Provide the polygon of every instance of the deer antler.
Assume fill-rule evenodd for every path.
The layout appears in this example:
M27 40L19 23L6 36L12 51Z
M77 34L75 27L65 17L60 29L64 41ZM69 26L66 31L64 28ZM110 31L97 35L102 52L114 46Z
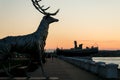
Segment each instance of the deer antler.
M39 2L43 0L31 0L35 8L41 13L45 15L52 15L52 16L56 15L59 11L59 9L54 13L52 13L44 12L50 8L51 7L46 7L48 8L43 9L44 5L42 6L39 5Z

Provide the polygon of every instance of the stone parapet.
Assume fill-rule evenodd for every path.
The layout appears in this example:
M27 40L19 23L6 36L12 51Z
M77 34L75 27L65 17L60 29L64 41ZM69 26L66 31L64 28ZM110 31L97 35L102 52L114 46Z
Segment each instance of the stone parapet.
M79 59L81 58L77 59L79 58L67 57L62 56L60 57L59 58L68 62L79 67L80 68L90 72L96 74L101 77L109 79L117 79L118 77L118 64L114 64L114 63L107 64L104 62L96 62L92 60L84 59L83 58Z

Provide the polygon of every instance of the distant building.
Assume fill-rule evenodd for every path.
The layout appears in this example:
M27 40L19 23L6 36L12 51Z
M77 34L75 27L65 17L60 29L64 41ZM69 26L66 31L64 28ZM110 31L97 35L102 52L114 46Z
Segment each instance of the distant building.
M83 49L83 44L79 44L79 46L77 46L77 41L74 41L74 48L68 49L61 49L57 48L56 51L57 55L68 56L91 56L89 55L98 53L98 47L96 47L92 46L91 48L87 47L85 48L87 49Z

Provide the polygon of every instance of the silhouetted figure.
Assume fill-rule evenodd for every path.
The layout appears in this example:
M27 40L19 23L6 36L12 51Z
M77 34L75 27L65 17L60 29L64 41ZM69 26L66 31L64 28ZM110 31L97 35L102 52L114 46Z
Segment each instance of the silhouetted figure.
M54 55L52 53L51 56L52 62L54 59Z

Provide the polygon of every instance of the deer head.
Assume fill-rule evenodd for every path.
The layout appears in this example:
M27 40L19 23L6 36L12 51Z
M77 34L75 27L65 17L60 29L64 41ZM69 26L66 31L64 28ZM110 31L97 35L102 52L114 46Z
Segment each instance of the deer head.
M43 18L43 19L47 21L47 23L57 22L59 20L52 17L50 16L54 16L59 12L59 8L55 13L50 13L45 11L47 10L51 7L44 8L43 10L44 5L40 6L39 3L41 0L31 0L35 8L41 13L45 15Z

